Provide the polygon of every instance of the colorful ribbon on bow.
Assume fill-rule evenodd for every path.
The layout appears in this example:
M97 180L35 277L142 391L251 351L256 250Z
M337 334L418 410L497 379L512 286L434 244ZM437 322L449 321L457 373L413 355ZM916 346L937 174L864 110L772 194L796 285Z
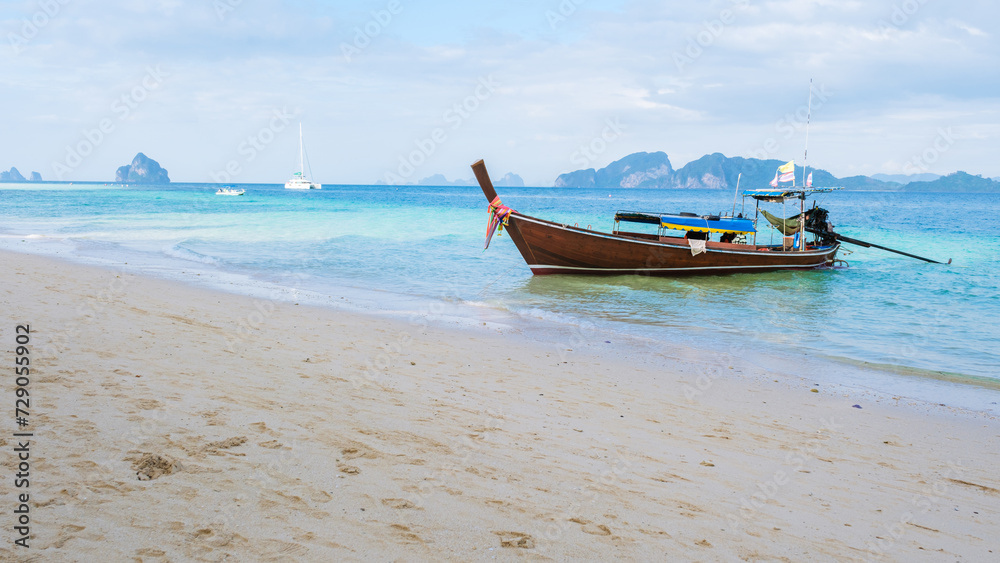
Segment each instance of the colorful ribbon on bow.
M488 211L489 217L487 232L484 248L484 252L488 248L494 233L499 229L498 236L502 235L503 227L508 224L509 217L513 210L506 206L502 205L500 198L496 196L489 205Z

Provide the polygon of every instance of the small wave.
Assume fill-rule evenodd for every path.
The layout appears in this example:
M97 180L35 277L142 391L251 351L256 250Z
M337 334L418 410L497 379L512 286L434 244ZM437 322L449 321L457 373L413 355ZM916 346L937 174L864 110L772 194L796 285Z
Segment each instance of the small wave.
M163 249L164 254L173 258L196 262L209 265L218 265L218 260L209 256L184 248L179 245L173 245Z
M512 307L504 307L511 312L527 320L538 320L549 323L579 327L585 327L589 328L594 326L593 322L587 319L564 313L556 312L535 307L526 308Z

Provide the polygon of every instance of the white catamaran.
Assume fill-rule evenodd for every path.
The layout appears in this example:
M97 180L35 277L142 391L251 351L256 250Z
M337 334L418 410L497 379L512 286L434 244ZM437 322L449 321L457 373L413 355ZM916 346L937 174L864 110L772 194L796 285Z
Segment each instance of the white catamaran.
M322 184L311 182L305 174L304 148L302 134L302 126L300 122L300 171L295 173L292 179L288 180L285 185L285 189L298 189L302 190L315 189L322 189Z

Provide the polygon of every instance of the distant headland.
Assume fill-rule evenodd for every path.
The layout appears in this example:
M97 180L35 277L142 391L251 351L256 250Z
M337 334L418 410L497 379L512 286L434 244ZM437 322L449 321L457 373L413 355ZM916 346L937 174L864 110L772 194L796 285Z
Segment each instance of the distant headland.
M584 169L560 175L555 181L555 187L617 188L714 189L735 189L740 175L740 187L764 189L773 178L777 167L783 165L784 161L737 157L727 157L720 153L706 155L675 170L664 152L639 152L631 154L600 169ZM809 168L815 186L830 187L838 186L854 190L921 192L931 191L946 192L1000 192L1000 181L960 171L943 177L934 174L855 176L838 178L823 169ZM801 184L803 176L801 166L795 166L797 184Z
M130 164L119 167L116 172L115 183L134 183L163 184L170 183L167 170L163 169L159 163L140 152L135 157Z
M12 167L9 171L0 171L0 182L39 182L44 181L38 172L32 171L30 174L30 179L26 179L18 170L16 167Z

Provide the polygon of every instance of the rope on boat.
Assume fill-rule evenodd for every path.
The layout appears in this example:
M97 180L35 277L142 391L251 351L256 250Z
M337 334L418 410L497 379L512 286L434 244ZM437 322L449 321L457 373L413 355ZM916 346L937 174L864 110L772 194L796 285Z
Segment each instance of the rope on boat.
M502 236L503 227L508 225L509 217L513 210L506 206L502 205L501 199L497 195L489 205L488 212L489 216L484 251L488 248L494 233L498 231L497 236Z

